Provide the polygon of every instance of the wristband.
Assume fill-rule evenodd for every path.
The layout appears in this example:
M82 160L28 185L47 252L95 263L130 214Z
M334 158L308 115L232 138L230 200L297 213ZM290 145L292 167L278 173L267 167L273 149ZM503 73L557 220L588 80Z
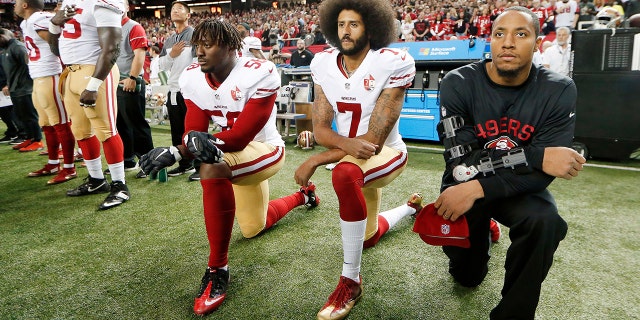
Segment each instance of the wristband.
M180 161L182 158L182 156L178 148L174 146L170 146L169 149L169 150L174 157L176 161Z
M85 90L90 91L98 91L99 88L103 82L104 81L93 77L91 77L85 89Z
M59 26L55 25L52 23L49 24L49 30L48 28L49 33L54 34L60 34L62 32L62 28Z
M130 74L129 79L136 81L137 81L137 77L136 77L132 75L131 76Z

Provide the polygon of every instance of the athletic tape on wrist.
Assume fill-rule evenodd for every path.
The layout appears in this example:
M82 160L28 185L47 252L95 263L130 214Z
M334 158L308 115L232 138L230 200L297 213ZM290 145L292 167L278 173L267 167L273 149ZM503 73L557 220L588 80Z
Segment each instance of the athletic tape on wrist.
M49 26L49 33L54 34L60 34L62 32L62 28L59 26L55 25L52 23L50 23Z
M182 159L182 155L180 153L179 149L174 146L170 146L169 149L169 150L173 155L176 161L180 161Z
M99 88L103 81L93 77L91 77L86 87L86 90L89 91L98 91Z

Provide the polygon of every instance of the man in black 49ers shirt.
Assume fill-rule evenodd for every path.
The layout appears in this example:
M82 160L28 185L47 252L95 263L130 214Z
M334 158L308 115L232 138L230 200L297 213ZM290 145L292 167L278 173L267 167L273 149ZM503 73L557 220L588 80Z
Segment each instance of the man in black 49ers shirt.
M491 51L493 59L475 63L454 70L445 76L441 85L441 123L438 130L445 147L446 168L443 177L441 193L435 203L439 216L454 221L464 214L469 224L471 247L466 249L452 246L442 247L450 260L449 272L461 285L471 287L479 285L486 275L489 256L489 225L491 217L509 227L511 243L505 262L506 273L501 300L491 313L491 319L533 319L540 295L541 285L552 264L554 252L567 231L567 223L559 216L553 197L546 188L557 177L568 179L577 176L586 160L569 147L572 141L575 123L576 87L571 79L532 64L532 58L539 45L538 35L540 28L537 16L524 7L509 7L495 20L492 32Z

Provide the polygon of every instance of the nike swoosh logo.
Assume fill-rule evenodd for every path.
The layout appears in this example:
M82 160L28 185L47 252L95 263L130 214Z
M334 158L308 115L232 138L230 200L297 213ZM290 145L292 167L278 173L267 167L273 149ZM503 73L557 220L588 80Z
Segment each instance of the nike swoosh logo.
M191 139L191 143L196 152L198 152L197 146L195 142L196 137L192 137Z
M206 305L204 306L209 306L214 304L219 300L217 299L206 299L204 303Z
M270 68L269 71L269 73L272 73L273 69L274 68Z
M95 188L91 188L90 185L87 190L89 193L90 191L90 193L95 191L101 187L107 182L103 181L100 185Z
M204 301L204 305L208 307L209 306L217 302L214 300L210 300L208 299Z
M167 151L169 150L165 149L153 160L156 160L161 157L164 153L169 152Z
M572 112L569 114L569 118L572 118L575 114L575 112Z

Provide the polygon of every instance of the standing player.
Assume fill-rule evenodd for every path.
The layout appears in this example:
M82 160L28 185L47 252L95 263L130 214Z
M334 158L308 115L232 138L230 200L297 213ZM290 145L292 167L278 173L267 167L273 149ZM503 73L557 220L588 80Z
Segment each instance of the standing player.
M107 192L111 192L98 208L102 210L118 206L131 198L125 182L123 144L116 128L117 107L116 102L116 90L119 77L119 71L115 63L118 56L121 37L121 19L124 12L123 0L64 0L61 7L51 20L49 30L51 34L49 41L53 52L59 52L62 61L66 66L63 83L64 87L64 102L72 121L71 129L81 149L89 174L88 180L75 189L67 191L67 196L80 196ZM112 184L108 184L103 174L100 150L101 141L112 178Z
M74 154L75 140L71 131L69 117L65 108L58 88L59 82L59 76L62 71L60 59L52 53L48 43L49 35L49 22L53 14L44 12L44 0L17 0L14 9L16 14L24 19L21 23L21 27L29 54L29 73L34 82L33 88L32 99L39 116L39 123L44 133L48 151L48 162L42 169L29 173L29 177L34 177L57 174L51 179L46 183L51 184L61 183L77 177L74 162ZM62 145L63 161L63 167L60 171L59 150Z
M273 63L249 57L237 58L237 51L242 47L242 39L237 29L230 23L208 18L195 27L192 43L197 46L198 64L193 64L184 71L179 82L188 109L185 122L186 131L183 144L166 148L155 148L140 159L140 168L149 175L184 158L195 158L202 161L200 171L203 196L204 217L210 248L208 266L203 277L199 293L194 302L194 313L201 315L207 314L218 308L225 299L229 281L228 252L234 219L236 215L243 237L252 238L267 230L294 208L301 205L315 207L320 202L315 193L315 186L311 182L292 195L270 201L268 179L278 172L285 160L284 143L276 128L275 118L276 110L274 103L281 80ZM212 135L207 132L211 120L222 128L221 132Z
M342 234L344 263L338 285L318 314L318 319L340 319L345 318L362 294L363 287L360 271L363 246L368 247L375 245L383 234L404 216L414 213L419 201L413 207L404 206L387 216L378 216L381 199L381 188L393 181L403 170L407 162L407 151L398 129L398 121L406 87L410 85L415 75L414 59L406 51L384 48L395 39L395 12L387 0L326 0L320 8L320 27L329 42L336 47L317 54L311 64L315 96L313 117L314 133L317 142L329 149L308 159L296 170L295 181L303 186L318 166L339 161L332 171L332 182L339 201L339 211ZM338 132L331 130L334 118Z
M242 43L242 48L239 52L240 57L254 57L260 59L266 59L263 54L262 49L262 44L260 39L249 34L250 30L250 26L246 23L238 23L237 28L243 38Z
M464 287L476 287L482 282L488 271L489 249L489 222L492 217L510 228L509 236L511 240L505 263L506 272L501 301L491 312L490 319L534 319L542 284L552 264L554 253L567 231L567 224L559 215L553 197L546 188L557 177L572 179L582 169L585 159L570 147L575 125L576 87L571 79L532 64L533 53L538 49L540 27L537 15L524 7L508 7L493 23L491 50L493 59L474 63L449 72L441 82L441 124L437 127L445 148L446 166L442 181L441 194L435 203L439 216L454 221L464 214L468 223L470 235L470 248L444 246L443 250L449 259L449 273ZM476 175L453 175L458 172L476 172Z
M164 42L158 63L161 70L169 72L168 82L169 90L166 103L170 124L172 144L176 145L180 144L183 135L185 131L184 123L187 110L178 82L183 71L192 63L195 56L195 48L191 48L191 41L194 28L189 25L190 9L185 2L177 1L173 1L171 7L171 20L177 31L169 37ZM190 181L200 180L199 175L194 166L193 161L185 158L180 161L178 166L168 171L168 175L173 177L188 173L192 173L189 178Z

